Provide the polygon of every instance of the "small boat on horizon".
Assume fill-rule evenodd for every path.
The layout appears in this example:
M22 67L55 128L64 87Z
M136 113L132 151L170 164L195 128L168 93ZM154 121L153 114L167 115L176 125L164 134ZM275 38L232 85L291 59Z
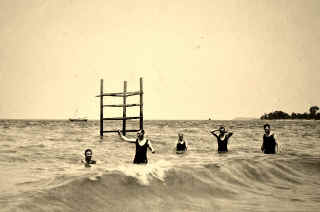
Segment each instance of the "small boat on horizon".
M74 122L86 122L89 120L87 118L82 116L84 118L79 118L82 117L78 115L79 113L78 108L73 116L75 118L69 118L69 121Z

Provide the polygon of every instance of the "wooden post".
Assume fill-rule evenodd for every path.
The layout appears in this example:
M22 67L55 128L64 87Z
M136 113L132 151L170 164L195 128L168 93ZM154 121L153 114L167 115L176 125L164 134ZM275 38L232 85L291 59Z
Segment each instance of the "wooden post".
M140 81L140 130L144 129L143 128L143 79L141 76Z
M100 135L102 138L103 134L103 79L101 79L100 92Z
M127 85L127 81L124 81L123 94L123 127L122 132L123 130L123 135L126 135L126 99Z

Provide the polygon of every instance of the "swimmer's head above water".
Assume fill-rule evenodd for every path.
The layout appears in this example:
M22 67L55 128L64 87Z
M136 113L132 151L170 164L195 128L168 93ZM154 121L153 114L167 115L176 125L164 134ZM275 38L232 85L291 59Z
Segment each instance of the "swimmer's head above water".
M222 134L224 134L226 131L224 126L222 126L219 128L219 132Z
M85 158L86 162L90 162L92 157L92 153L93 154L91 149L86 149L84 153L85 154Z
M144 137L145 131L142 129L143 130L139 130L137 133L137 136L141 141Z
M184 136L183 137L183 133L178 133L178 137L179 141L182 141Z
M268 134L270 133L270 125L269 124L265 124L264 127L265 133Z

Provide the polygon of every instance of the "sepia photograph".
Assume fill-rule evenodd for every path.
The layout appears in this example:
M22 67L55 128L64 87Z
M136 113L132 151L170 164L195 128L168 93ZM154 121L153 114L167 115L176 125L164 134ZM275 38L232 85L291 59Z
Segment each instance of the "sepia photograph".
M320 0L0 0L0 212L9 212L318 212L320 208Z

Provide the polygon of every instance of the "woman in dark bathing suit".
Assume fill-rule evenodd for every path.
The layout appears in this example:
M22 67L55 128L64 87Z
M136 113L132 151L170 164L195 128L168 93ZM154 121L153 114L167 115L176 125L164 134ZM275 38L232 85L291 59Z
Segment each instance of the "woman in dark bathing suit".
M144 137L145 132L142 130L138 131L136 139L131 139L124 136L119 129L118 133L121 138L125 141L136 144L136 151L133 163L138 164L144 164L148 163L147 154L147 148L149 148L153 154L155 151L152 146L150 141Z
M263 136L263 142L261 147L261 151L265 153L266 154L274 154L279 151L279 147L276 136L274 133L271 133L270 125L269 124L265 124L264 126L265 134Z
M188 147L188 145L186 141L185 141L182 133L179 133L178 136L178 141L176 147L176 152L178 153L182 153L186 151L187 151Z
M228 152L228 147L227 147L229 139L233 134L232 132L228 132L224 129L226 128L222 126L218 129L210 131L212 135L213 135L217 138L218 146L218 152L220 153L224 152ZM219 134L217 134L215 133L219 131Z

